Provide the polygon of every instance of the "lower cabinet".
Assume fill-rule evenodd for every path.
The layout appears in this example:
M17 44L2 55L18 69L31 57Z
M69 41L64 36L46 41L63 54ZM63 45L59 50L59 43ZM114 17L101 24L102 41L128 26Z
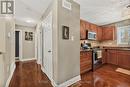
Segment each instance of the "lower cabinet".
M80 54L80 72L81 74L86 72L92 69L92 51L81 51Z
M126 51L117 51L117 54L118 64L120 67L130 69L130 52Z
M107 63L107 50L103 49L102 52L102 62L103 64Z
M114 64L114 65L118 65L117 61L118 63L117 59L116 50L108 50L107 53L107 63Z
M113 64L118 66L122 68L130 69L130 51L125 50L121 50L115 49L116 50L107 49L107 51L103 51L103 56L104 54L103 58L103 62L105 59L106 61L102 63L104 63Z

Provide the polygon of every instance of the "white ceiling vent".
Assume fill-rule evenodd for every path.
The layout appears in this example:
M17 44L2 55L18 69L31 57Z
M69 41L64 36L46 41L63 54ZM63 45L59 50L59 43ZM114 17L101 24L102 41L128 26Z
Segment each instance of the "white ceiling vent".
M67 9L70 10L71 10L71 3L70 2L66 0L62 0L62 6Z

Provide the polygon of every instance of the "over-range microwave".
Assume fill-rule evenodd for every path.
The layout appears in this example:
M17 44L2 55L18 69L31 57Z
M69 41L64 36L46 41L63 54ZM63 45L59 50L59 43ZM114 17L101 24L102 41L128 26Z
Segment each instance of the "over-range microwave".
M96 33L94 32L88 32L88 39L91 40L96 40Z

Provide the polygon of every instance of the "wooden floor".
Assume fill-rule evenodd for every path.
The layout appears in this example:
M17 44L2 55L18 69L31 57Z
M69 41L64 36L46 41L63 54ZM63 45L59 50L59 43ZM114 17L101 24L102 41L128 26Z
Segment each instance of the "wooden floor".
M104 66L100 68L94 72L89 72L82 75L81 76L82 80L78 82L72 86L69 87L130 87L130 76L123 74L115 72L115 71L117 67L112 65L104 65ZM16 63L16 69L14 73L14 75L12 79L9 87L52 87L52 86L46 75L41 71L40 66L36 64L36 61L31 61L29 62L25 62L21 63L23 62Z
M51 86L50 82L45 74L41 71L40 66L36 64L36 61L31 61L29 62L17 62L16 65L16 69L15 71L9 87L52 87L52 84Z
M81 79L81 81L76 83L75 85L78 85L74 87L130 87L130 77L129 75L121 74L123 73L118 73L115 71L117 68L117 66L111 65L104 65L104 66L98 69L94 72L91 72L85 73L82 75L81 76L82 81Z

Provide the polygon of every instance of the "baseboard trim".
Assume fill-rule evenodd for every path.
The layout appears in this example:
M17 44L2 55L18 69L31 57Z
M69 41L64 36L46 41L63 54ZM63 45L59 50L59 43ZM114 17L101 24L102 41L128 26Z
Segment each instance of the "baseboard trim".
M81 80L81 79L80 75L79 75L75 77L59 85L55 85L57 83L53 82L54 85L53 86L56 87L66 87L70 86L75 83Z
M52 83L53 79L47 75L47 74L46 70L42 67L41 66L42 73L43 71Z
M59 85L57 84L56 83L54 80L49 78L49 80L50 80L53 87L66 87L70 86L75 83L81 80L81 76L79 75L75 77ZM46 75L46 72L42 66L41 69Z
M39 59L37 57L37 64L40 64L41 66L41 63Z
M15 62L11 64L11 69L10 67L11 71L11 72L6 83L5 87L9 87L10 82L12 78L16 67Z
M25 59L19 60L23 62L26 61L37 60L37 58L28 58L26 59Z
M53 79L48 77L46 73L46 72L42 66L41 68L42 72L44 72L51 82L51 83L53 87L57 87L57 85L56 85L54 80Z

